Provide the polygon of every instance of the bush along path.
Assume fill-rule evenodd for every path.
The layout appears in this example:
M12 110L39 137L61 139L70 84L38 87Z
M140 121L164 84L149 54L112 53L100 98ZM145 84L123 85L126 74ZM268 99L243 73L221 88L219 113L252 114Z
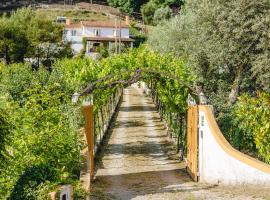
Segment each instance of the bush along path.
M270 192L265 188L229 187L225 187L192 182L185 170L185 163L180 162L173 143L168 139L166 130L164 124L160 119L159 115L150 97L145 96L142 90L135 86L124 89L123 101L120 107L115 121L112 126L111 134L98 162L96 168L95 177L91 186L91 190L90 199L98 200L103 199L195 199L266 199L270 196Z

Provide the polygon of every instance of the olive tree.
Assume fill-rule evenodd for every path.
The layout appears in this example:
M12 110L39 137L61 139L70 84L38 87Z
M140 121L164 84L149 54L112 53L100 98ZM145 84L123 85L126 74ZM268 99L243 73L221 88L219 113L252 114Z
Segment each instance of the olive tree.
M184 3L186 1L182 0L151 0L142 6L141 11L144 22L148 24L157 24L157 20L169 19L172 15L178 13L179 10ZM172 8L174 8L175 9L173 10L177 12L173 12Z
M164 20L169 20L167 19L171 18L172 14L172 10L168 7L170 6L165 6L167 7L162 7L156 10L154 14L153 20L154 24L157 24Z
M214 103L218 101L220 105L224 105L224 103L233 104L241 92L253 92L261 89L270 91L269 81L270 71L268 66L270 62L269 45L270 33L269 35L270 19L270 2L267 0L260 0L256 1L248 0L241 0L237 1L229 0L209 1L211 0L200 1L190 0L185 6L180 15L175 18L171 19L168 23L157 26L150 36L148 42L151 47L157 51L162 52L171 52L176 55L186 57L190 64L197 73L198 80L204 83L205 89L208 95Z

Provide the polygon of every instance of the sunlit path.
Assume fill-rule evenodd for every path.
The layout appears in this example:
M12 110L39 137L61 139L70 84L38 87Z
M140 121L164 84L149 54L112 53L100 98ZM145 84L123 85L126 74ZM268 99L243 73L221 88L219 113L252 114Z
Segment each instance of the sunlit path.
M91 195L90 199L169 199L235 199L254 199L252 198L247 198L240 188L224 188L214 185L205 185L192 182L185 170L185 164L179 161L173 145L169 140L164 125L161 121L153 103L149 97L146 97L140 89L136 87L130 87L124 90L123 100L113 127L112 133L100 162L97 167L95 179L92 184Z
M95 184L99 187L101 182L104 187L104 196L109 198L124 199L129 199L142 197L148 194L157 193L165 193L173 190L180 184L191 180L186 173L184 164L179 162L172 146L168 140L166 131L163 122L161 122L158 114L155 109L155 107L150 98L146 97L138 88L130 87L124 90L124 96L117 119L114 125L113 132L100 166L97 172Z

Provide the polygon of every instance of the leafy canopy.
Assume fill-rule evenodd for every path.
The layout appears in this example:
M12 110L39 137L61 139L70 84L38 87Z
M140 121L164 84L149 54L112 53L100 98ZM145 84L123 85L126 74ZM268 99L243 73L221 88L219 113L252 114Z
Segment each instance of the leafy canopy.
M192 0L187 2L180 15L166 23L158 25L151 34L148 41L151 48L161 53L172 53L178 56L186 57L198 76L198 81L203 83L206 92L211 102L220 107L229 103L234 103L238 95L242 92L247 92L252 93L257 90L261 90L270 91L269 83L270 71L268 66L270 57L269 46L270 6L270 2L266 0L253 1L251 0L229 1L225 0L213 1L195 1Z
M48 19L47 15L35 11L30 8L24 8L16 11L9 17L4 16L0 18L0 53L4 58L6 63L11 63L24 62L25 59L32 60L33 63L38 66L40 62L44 64L49 67L52 61L58 58L68 57L72 56L72 52L68 44L62 43L62 37L63 27L60 25L55 23Z

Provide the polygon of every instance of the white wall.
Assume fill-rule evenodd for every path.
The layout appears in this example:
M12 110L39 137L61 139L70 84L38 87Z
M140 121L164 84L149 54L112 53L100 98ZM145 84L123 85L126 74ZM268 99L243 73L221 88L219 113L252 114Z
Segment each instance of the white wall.
M65 29L66 33L64 36L65 40L70 41L76 41L81 42L82 40L83 34L81 33L83 33L81 28L67 28ZM77 35L76 36L72 36L71 34L72 30L76 30Z
M84 27L83 36L88 37L95 37L94 33L94 29L100 29L101 31L101 35L99 36L104 37L116 37L113 34L113 32L114 28L107 28L91 27ZM122 28L121 31L121 37L125 38L129 38L129 29L127 28Z
M82 40L83 36L82 33L82 29L80 28L66 28L66 30L65 28L66 34L63 36L65 41L71 42L71 48L76 52L74 53L78 53L82 50L83 46ZM72 36L71 32L72 30L76 30L77 35L76 36Z
M207 112L207 108L206 110L199 106L199 163L199 167L200 181L210 183L233 184L270 184L270 166L263 163L247 156L239 152L234 149L227 143L217 138L218 135L221 138L225 139L220 131L216 131L218 127L211 112Z
M98 28L91 27L91 28L83 26L83 28L65 28L66 33L64 36L64 40L67 41L71 42L71 48L76 52L74 53L78 53L82 50L83 46L83 42L82 44L83 38L84 37L95 37L94 33L94 29L99 29L101 30L101 34L100 37L114 37L113 32L114 28ZM129 38L129 29L127 28L122 28L121 31L121 37L125 38ZM72 36L71 32L73 31L71 30L76 30L77 35L76 36Z
M73 42L71 43L71 47L75 52L76 53L80 53L80 52L83 48L83 43L81 42L77 42L79 43L75 42L77 43Z

